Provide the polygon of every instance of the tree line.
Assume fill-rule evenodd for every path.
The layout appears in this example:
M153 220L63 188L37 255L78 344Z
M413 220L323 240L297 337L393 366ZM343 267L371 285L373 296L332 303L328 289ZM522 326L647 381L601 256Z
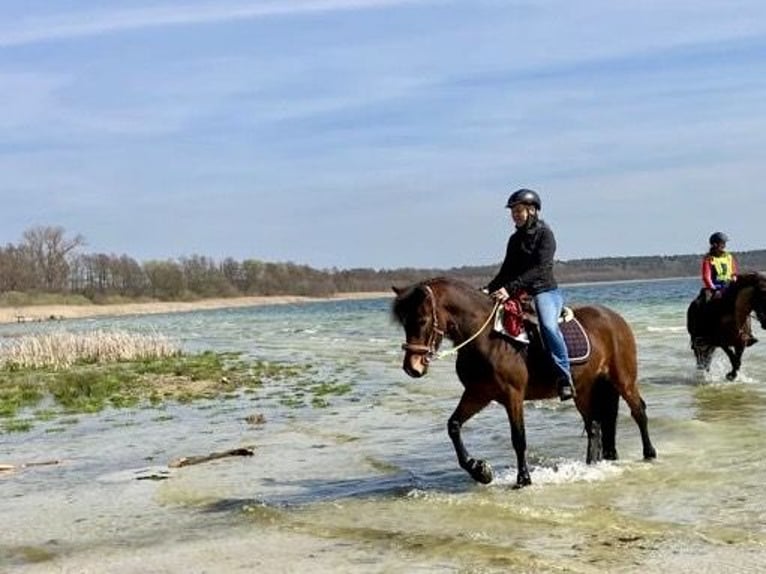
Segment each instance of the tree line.
M61 226L40 226L26 230L19 243L0 247L0 294L9 293L79 295L97 303L118 297L131 299L182 300L249 295L283 295L326 296L339 293L389 290L392 285L404 285L430 277L444 275L455 277L479 286L488 282L500 266L468 266L445 269L427 269L405 268L382 270L367 268L319 270L306 265L269 262L252 259L239 261L229 258L218 260L202 255L191 255L173 259L139 262L127 255L84 252L85 240L80 234L70 235ZM701 254L689 255L597 258L555 262L555 274L561 283L693 276L699 273ZM737 253L741 269L766 270L766 250Z

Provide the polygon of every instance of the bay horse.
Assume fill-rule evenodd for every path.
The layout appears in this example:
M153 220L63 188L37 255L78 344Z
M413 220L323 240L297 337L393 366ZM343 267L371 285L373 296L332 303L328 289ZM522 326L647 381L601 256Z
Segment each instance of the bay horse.
M687 330L691 339L691 347L694 352L698 370L709 371L715 349L720 348L725 352L731 364L731 370L726 375L727 380L734 380L740 370L744 349L755 341L752 337L750 319L750 314L754 312L762 328L766 329L766 276L760 273L751 272L740 274L735 281L726 287L720 297L705 302L702 293L687 308Z
M456 371L464 390L455 410L448 420L447 429L460 465L475 481L488 485L493 479L492 467L485 461L471 457L462 441L461 430L462 425L494 400L504 407L510 423L512 443L517 459L516 488L531 484L526 458L526 442L523 401L558 397L551 360L543 349L531 344L528 349L486 327L493 310L493 299L474 287L454 279L437 277L403 288L392 287L397 296L392 305L392 314L405 330L403 370L415 379L425 375L444 338L450 339L457 347ZM603 306L583 306L574 308L574 314L589 334L592 350L586 362L571 367L576 389L575 404L583 419L588 441L586 463L618 459L615 440L619 397L625 400L640 431L644 459L655 459L656 451L650 440L645 404L637 387L637 357L635 340L629 326L619 314Z

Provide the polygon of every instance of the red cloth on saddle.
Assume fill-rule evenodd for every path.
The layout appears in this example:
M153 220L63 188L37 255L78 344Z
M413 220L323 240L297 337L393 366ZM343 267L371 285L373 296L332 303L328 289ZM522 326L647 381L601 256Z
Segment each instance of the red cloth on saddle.
M503 327L510 336L515 337L520 335L524 328L524 315L521 303L518 299L510 298L503 303Z

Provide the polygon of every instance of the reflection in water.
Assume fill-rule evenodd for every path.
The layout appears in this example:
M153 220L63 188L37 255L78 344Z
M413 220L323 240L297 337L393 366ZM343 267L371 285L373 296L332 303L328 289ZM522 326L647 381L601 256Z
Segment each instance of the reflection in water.
M747 425L757 419L761 419L766 411L766 398L761 389L752 385L729 383L712 385L700 386L695 389L694 396L696 411L696 419L703 421L718 421L727 422L734 426Z

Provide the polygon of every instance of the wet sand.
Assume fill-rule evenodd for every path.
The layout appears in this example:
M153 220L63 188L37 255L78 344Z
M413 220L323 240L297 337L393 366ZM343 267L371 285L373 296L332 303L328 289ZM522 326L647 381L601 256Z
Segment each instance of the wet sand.
M336 540L319 536L275 529L258 529L248 528L222 535L212 532L208 540L181 540L171 544L154 544L137 548L100 547L71 556L63 556L50 562L15 566L14 572L21 574L46 574L57 573L99 574L109 572L118 572L124 574L172 574L180 572L199 573L266 572L277 574L303 572L317 574L391 572L416 572L424 574L462 571L459 564L444 559L436 561L430 556L419 557L393 548L382 548L350 540Z
M152 302L96 305L50 305L7 307L0 307L0 323L31 322L82 318L98 316L115 316L170 313L217 309L247 307L338 300L370 299L392 296L390 292L364 292L342 293L327 297L309 297L285 295L275 296L257 296L207 299L190 302Z

